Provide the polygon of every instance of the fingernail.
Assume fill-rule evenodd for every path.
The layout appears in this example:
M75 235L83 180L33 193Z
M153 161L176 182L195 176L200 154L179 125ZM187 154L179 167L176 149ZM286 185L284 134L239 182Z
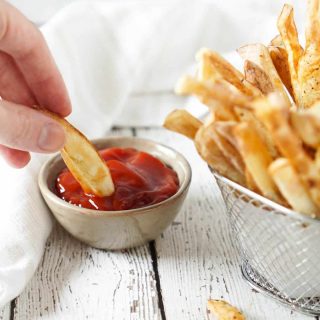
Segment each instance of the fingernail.
M38 140L38 145L43 151L52 152L60 150L63 146L65 141L65 136L63 128L60 125L52 123L47 124L42 127Z

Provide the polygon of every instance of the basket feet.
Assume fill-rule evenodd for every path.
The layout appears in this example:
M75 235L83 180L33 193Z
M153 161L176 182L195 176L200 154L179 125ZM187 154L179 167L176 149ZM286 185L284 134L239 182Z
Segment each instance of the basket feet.
M251 287L255 290L261 293L294 310L302 313L307 315L318 316L320 315L320 297L311 297L295 298L291 298L283 294L262 276L252 268L250 264L246 261L244 261L241 266L242 276Z

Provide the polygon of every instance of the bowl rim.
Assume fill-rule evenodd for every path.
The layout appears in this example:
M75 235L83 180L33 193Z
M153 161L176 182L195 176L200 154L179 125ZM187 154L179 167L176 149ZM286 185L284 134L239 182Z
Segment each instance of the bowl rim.
M280 213L295 219L311 224L315 223L320 225L320 219L318 218L309 216L288 208L269 199L231 180L221 175L209 166L208 166L214 177L219 180L242 193L246 195L252 199L257 200Z
M127 215L132 216L139 214L145 214L154 209L160 207L169 203L180 197L188 188L191 182L192 174L191 166L187 160L181 153L170 147L159 142L148 139L132 136L113 136L109 137L105 137L89 140L94 144L103 143L111 140L114 141L127 139L128 140L133 140L159 146L177 155L185 170L185 175L184 180L180 182L178 191L170 197L158 203L144 207L126 210L110 211L90 209L77 206L69 203L60 198L53 192L49 188L45 177L52 163L58 160L62 160L61 156L59 153L52 156L42 165L38 176L38 185L41 193L46 195L49 199L59 205L70 209L75 214L83 216L83 215L100 218L98 217L127 216ZM165 162L160 158L161 161Z

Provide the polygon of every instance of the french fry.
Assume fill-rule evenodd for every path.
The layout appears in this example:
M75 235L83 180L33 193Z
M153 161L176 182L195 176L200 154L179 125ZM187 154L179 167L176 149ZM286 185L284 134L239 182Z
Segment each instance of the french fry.
M306 34L306 44L304 53L299 60L298 79L300 91L299 107L308 108L320 99L320 67L319 69L320 61L320 21L319 23L320 5L319 0L308 0L308 7L307 21Z
M244 75L234 67L218 53L207 49L201 49L197 55L197 60L201 62L199 71L200 80L211 80L212 82L223 79L231 84L241 92L246 95L253 96L260 95L260 92L253 86L250 83L244 82Z
M246 186L249 189L257 193L260 193L259 189L254 180L249 170L246 168L245 172Z
M290 73L290 69L288 60L288 56L287 52L285 48L281 46L269 46L268 49L273 63L283 83L287 89L289 93L295 102L294 90L293 89L291 77Z
M317 105L307 110L299 111L291 111L290 118L291 116L291 122L294 128L297 132L305 144L312 147L316 149L320 146L320 103L317 103ZM316 108L319 112L314 112Z
M245 79L254 86L258 88L263 94L267 94L274 91L273 85L269 77L258 65L251 61L247 60L244 63L244 67Z
M280 47L285 48L284 45L282 38L280 34L279 34L273 38L270 42L269 46Z
M316 215L320 216L319 210L313 202L305 186L301 181L297 173L288 160L284 158L277 158L269 167L269 172L275 183L284 197L294 210L310 216L315 217Z
M51 112L41 108L35 107L37 110L54 119L64 128L66 136L66 141L64 146L61 150L61 155L67 167L86 193L94 194L100 197L109 196L114 192L114 186L110 172L106 164L90 141L80 132L75 128L66 120Z
M238 151L230 142L217 132L216 127L217 124L218 123L214 122L207 127L208 133L215 142L217 146L226 159L229 161L232 166L240 172L243 173L245 170L245 166L241 156Z
M255 109L255 113L259 119L263 122L270 132L276 145L284 157L288 159L295 169L301 178L302 181L308 189L314 203L320 208L320 175L315 163L305 150L301 140L295 131L290 127L289 116L290 107L284 99L279 94L272 94L265 98L259 99L251 104Z
M234 89L228 84L224 82L217 82L213 84L208 81L200 81L188 76L184 76L186 77L181 78L177 84L175 90L177 94L184 95L196 95L202 103L206 105L216 113L219 119L230 120L237 120L235 113L234 115L233 106L235 104L248 104L248 101L252 101L248 97L238 92Z
M294 99L296 103L301 104L301 90L298 78L298 67L299 61L303 53L303 50L299 42L298 35L294 20L293 11L293 7L287 4L285 4L280 15L278 19L277 25L285 48L288 56L288 64L290 72L291 83L293 90Z
M273 160L272 157L264 143L259 136L259 135L248 123L244 122L239 124L234 128L233 132L238 144L240 152L244 161L245 165L252 177L252 178L262 194L266 197L274 201L281 203L283 201L278 191L276 186L273 181L269 175L268 170L269 165L271 164Z
M274 66L268 50L264 45L260 44L251 44L242 47L237 50L241 57L245 60L251 61L260 67L268 76L273 86L273 92L279 92L289 103L289 99L282 82Z
M224 138L232 145L236 148L237 148L237 143L235 138L233 134L233 130L234 128L238 123L239 122L231 121L216 121L215 124L215 128L218 134Z
M194 139L197 132L202 125L202 122L193 116L188 112L185 110L180 110L182 109L178 110L175 110L170 113L166 118L164 123L163 126L168 129L179 133L193 140Z
M238 309L227 302L222 300L209 300L208 303L208 308L213 315L218 319L216 320L245 320L244 316Z
M239 107L235 107L234 109L241 122L246 122L250 124L255 130L259 135L261 139L266 146L269 152L274 159L278 156L278 151L274 143L270 134L266 128L256 117L252 110L251 110L244 108Z
M210 132L210 127L202 126L198 131L195 138L195 145L199 154L210 166L212 168L216 171L221 175L226 177L233 181L243 185L245 182L245 178L243 173L234 168L229 161L223 154L220 150L216 143L212 138Z

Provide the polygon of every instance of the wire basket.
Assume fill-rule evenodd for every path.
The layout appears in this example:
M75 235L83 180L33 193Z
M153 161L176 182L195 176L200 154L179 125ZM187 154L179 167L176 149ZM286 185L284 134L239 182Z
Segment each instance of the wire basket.
M253 288L287 305L296 310L309 315L320 315L320 220L313 219L286 208L267 199L213 172L224 199L236 243L241 256L241 268L243 276Z

